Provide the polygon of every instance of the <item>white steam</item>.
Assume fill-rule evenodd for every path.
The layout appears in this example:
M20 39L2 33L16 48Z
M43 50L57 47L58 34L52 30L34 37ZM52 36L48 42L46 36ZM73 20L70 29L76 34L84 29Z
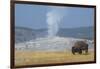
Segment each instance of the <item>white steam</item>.
M46 16L47 14L47 18L48 30L48 37L52 37L56 36L57 33L59 29L59 25L61 22L61 21L65 15L65 11L64 8L60 8L56 7L57 8L50 7L50 10L51 11L47 12Z

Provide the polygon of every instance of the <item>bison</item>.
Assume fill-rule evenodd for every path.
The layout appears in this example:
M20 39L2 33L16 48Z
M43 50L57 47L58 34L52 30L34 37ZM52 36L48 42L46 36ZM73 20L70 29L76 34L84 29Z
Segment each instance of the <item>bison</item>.
M76 52L80 54L82 54L82 51L85 51L86 55L88 52L88 44L86 42L82 41L77 41L72 48L72 53L75 54Z

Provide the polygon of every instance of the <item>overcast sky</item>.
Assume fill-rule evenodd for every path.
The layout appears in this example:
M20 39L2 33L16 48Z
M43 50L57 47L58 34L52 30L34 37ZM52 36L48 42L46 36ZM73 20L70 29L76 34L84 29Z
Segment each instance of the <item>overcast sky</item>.
M53 8L53 9L57 7L54 6L54 7L47 6L37 5L21 4L16 4L15 7L15 25L18 26L26 27L35 29L40 28L45 28L49 27L47 25L47 12L51 11L49 10ZM59 27L62 28L75 28L80 27L93 26L94 18L94 9L92 8L86 8L70 7L65 7L63 11L67 13L64 13L65 16L64 17L60 22ZM61 7L57 6L59 10L62 8L64 7ZM61 12L62 14L62 11Z

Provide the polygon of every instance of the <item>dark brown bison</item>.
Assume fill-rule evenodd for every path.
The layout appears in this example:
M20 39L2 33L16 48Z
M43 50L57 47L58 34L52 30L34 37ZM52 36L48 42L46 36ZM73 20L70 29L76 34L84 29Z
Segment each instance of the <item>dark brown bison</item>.
M72 48L72 53L75 54L76 52L80 54L82 54L82 51L85 51L86 55L88 52L88 44L86 42L82 41L77 41Z

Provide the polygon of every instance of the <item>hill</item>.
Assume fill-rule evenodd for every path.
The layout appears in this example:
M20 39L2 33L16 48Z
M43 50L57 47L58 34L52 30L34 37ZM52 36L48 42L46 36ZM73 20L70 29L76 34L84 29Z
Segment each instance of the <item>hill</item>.
M42 38L47 36L48 32L47 33L47 29L34 29L22 27L15 27L15 43L26 42L26 41L35 40L37 38L41 38L42 36ZM93 39L93 35L94 37L93 32L93 27L82 27L78 28L60 28L57 34L57 36L62 37L67 37L80 38L85 38L90 40Z

